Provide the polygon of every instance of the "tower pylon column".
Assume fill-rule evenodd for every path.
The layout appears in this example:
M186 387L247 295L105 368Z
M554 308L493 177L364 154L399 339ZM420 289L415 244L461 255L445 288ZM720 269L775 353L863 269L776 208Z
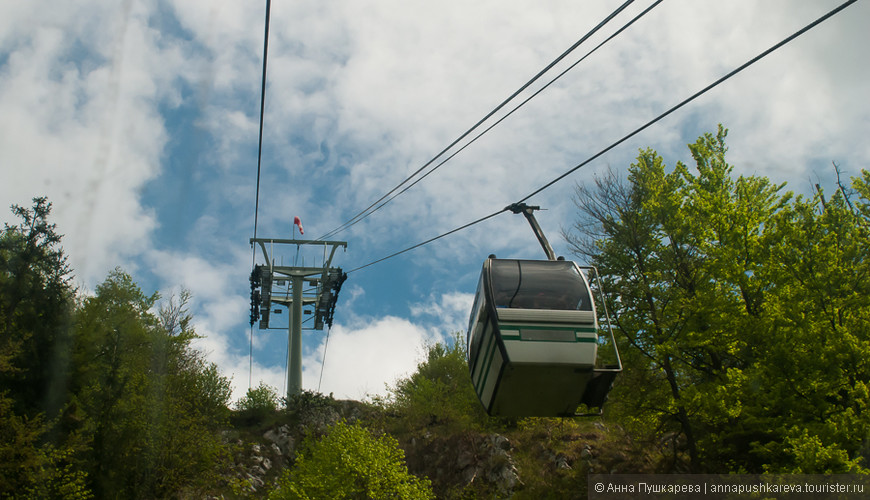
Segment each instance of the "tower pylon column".
M293 300L291 306L292 311L290 321L288 343L289 347L288 354L287 389L287 397L289 398L300 393L302 389L302 319L303 311L302 307L303 303L303 276L295 274L292 278L292 288Z

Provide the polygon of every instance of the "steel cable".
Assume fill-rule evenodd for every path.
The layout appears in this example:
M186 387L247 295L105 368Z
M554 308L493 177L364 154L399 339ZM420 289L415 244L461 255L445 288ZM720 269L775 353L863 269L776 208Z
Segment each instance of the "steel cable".
M848 0L786 38L751 59L715 81L623 137L576 166L567 171L521 199L518 203L522 203L562 180L572 173L598 158L640 132L666 117L684 106L757 62L840 12L858 0ZM468 223L442 234L348 271L348 273L360 270L410 251L485 221L509 210L509 206Z
M486 121L499 111L561 61L631 4L635 0L627 0L597 25L512 94L435 156L380 198L343 224L322 236L317 240L325 240L353 226L388 203L395 197L387 199L389 197L470 134ZM433 171L441 166L441 162Z

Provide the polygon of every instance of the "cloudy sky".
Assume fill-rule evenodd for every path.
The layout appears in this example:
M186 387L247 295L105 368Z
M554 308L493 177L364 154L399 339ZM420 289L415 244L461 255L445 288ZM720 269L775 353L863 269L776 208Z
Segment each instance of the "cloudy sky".
M0 3L0 205L27 204L33 196L48 196L79 286L90 290L118 265L131 273L144 290L169 296L183 286L192 291L200 347L233 379L237 398L249 385L248 276L251 266L265 1L213 0L36 0ZM319 237L357 214L427 162L617 8L623 0L461 1L272 1L258 237L290 238L294 215L302 218L306 239ZM520 199L838 5L829 0L666 0L495 128L394 201L350 229L332 237L349 242L334 263L350 270L481 217ZM654 146L670 164L690 158L685 145L722 122L729 130L730 161L737 173L767 176L803 193L815 182L831 183L834 161L850 176L869 166L870 98L870 5L860 1L732 79L528 201L548 209L537 216L559 254L568 252L558 232L572 223L571 189L609 167L623 172L641 147ZM305 333L303 386L341 397L359 398L378 393L417 365L425 343L448 339L464 326L482 260L492 252L504 257L544 257L522 216L504 214L423 247L352 273L343 287L326 351L324 331ZM253 329L252 380L284 390L287 332ZM650 0L635 3L521 95L527 97L650 4ZM1 221L13 221L5 207Z

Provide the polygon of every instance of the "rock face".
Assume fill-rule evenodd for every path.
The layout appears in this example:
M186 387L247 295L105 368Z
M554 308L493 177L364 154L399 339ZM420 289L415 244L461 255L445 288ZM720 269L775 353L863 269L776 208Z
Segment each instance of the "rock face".
M340 401L321 399L314 399L310 401L305 401L287 414L283 421L244 439L232 439L224 432L224 438L233 443L235 450L233 464L227 475L230 481L242 496L254 498L266 497L283 470L294 463L298 447L306 435L320 436L331 426L343 419L348 422L352 422L362 417L361 403L354 401Z
M236 487L240 493L246 496L259 496L269 489L276 476L275 469L275 463L283 467L288 463L279 446L269 446L258 443L248 443L238 440L236 444L236 451L232 473Z
M598 421L593 425L542 419L520 424L504 425L496 431L479 431L448 429L434 425L395 434L405 453L406 462L411 473L429 479L437 498L510 498L515 496L581 498L587 473L636 473L657 471L655 463L648 453L639 453L620 427L611 428ZM292 467L305 437L322 435L331 426L342 419L350 423L360 419L376 433L388 431L391 415L377 414L359 402L331 400L328 404L309 405L273 418L273 424L255 423L243 430L227 431L224 435L226 441L234 445L234 464L226 475L235 497L266 498L285 469Z
M270 443L273 451L286 457L292 457L294 452L295 440L291 434L289 425L285 425L266 431L263 436L264 440Z
M520 483L516 465L511 453L512 447L507 437L497 434L477 435L468 434L442 438L425 437L421 439L413 438L405 447L409 469L412 473L430 476L436 489L435 493L440 497L446 496L447 491L438 491L438 485L450 484L459 488L481 483L498 493L499 497L505 498L510 497L514 490Z

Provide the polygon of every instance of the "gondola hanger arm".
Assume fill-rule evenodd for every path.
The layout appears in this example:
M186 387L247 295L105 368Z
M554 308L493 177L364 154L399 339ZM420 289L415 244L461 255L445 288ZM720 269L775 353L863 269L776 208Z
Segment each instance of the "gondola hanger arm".
M548 260L554 261L557 260L553 249L545 236L534 215L534 211L540 210L540 206L530 206L524 203L515 203L505 208L515 214L522 213L528 221L531 227L547 256Z

